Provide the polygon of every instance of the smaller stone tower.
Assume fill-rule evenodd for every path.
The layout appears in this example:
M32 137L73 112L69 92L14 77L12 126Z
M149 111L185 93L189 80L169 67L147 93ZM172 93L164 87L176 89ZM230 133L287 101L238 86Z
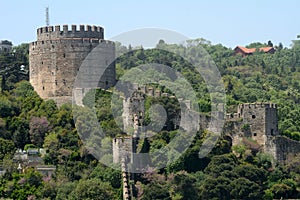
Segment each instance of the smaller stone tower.
M276 105L271 103L256 103L254 104L243 104L239 105L238 109L238 113L243 120L243 127L244 131L249 133L251 135L247 135L245 136L251 137L255 140L256 140L259 145L263 146L267 143L268 137L273 137L279 135L278 129L277 114Z
M127 136L113 139L113 154L114 162L116 163L120 162L123 157L129 163L134 163L134 158L133 153L137 153L137 147L140 136L142 124L144 119L144 99L145 101L144 93L140 90L134 91L131 97L123 97L123 111L122 115L123 119L123 129L127 134Z
M232 139L232 145L239 145L244 138L251 138L256 141L258 145L262 148L263 151L270 151L270 148L273 148L272 143L273 139L277 136L279 136L278 126L277 111L276 104L270 103L246 103L238 106L237 113L227 115L227 124L230 124L230 122L234 122L234 127L231 127L231 129L225 129L225 135L229 135Z
M271 155L276 161L280 162L284 162L288 161L288 158L300 153L300 142L288 138L280 135L278 128L278 122L277 109L276 104L270 103L246 103L238 106L238 109L237 113L231 114L227 114L227 125L226 125L223 133L225 136L229 136L232 140L232 145L240 145L243 141L244 138L251 138L256 141L261 148L260 150Z

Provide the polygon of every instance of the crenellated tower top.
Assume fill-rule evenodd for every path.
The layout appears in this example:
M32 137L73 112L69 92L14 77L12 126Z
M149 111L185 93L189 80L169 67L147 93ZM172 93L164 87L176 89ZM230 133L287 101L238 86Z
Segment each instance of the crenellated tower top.
M68 25L63 25L62 28L59 24L55 26L50 26L42 27L37 29L37 40L39 41L44 40L68 38L91 38L104 39L104 30L103 28L99 26L81 25L78 27L75 25L71 25L70 29Z

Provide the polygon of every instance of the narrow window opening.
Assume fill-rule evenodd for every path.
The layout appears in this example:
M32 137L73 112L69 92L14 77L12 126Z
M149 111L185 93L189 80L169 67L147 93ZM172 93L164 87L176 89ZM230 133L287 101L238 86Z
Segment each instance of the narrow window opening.
M257 136L257 133L253 133L253 136Z
M254 115L252 115L252 119L255 119L257 117Z
M274 135L274 129L271 129L271 135Z

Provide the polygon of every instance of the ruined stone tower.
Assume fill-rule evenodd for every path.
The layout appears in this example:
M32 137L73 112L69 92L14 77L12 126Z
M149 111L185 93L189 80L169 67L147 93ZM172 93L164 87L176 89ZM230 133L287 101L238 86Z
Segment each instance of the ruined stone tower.
M37 41L31 43L29 50L30 78L30 82L38 94L44 99L54 99L59 104L69 102L71 102L74 83L77 73L82 63L88 54L96 47L100 44L105 44L105 50L101 51L103 59L103 63L99 63L96 67L107 65L109 65L100 80L96 83L90 84L106 89L114 85L115 83L115 64L114 66L115 50L114 43L106 40L104 40L104 28L97 26L86 26L80 25L79 31L77 25L72 25L70 30L67 25L63 25L62 30L60 26L53 26L38 28L37 31ZM85 80L90 82L88 75ZM85 93L84 88L80 92ZM92 81L96 81L96 79L92 79Z
M232 144L236 145L240 144L243 138L252 138L262 149L266 151L268 147L267 147L271 139L279 135L278 126L277 112L276 105L271 103L245 103L247 104L242 104L238 106L237 113L227 115L227 124L231 124L228 122L235 122L234 125L235 128L232 127L228 129L225 129L225 135L231 135L232 139Z
M244 132L250 134L246 136L253 138L259 145L263 146L267 143L268 137L273 137L279 135L278 128L278 123L276 105L271 103L257 103L253 104L242 104L238 106L238 113L243 120L244 122L242 129L244 129Z

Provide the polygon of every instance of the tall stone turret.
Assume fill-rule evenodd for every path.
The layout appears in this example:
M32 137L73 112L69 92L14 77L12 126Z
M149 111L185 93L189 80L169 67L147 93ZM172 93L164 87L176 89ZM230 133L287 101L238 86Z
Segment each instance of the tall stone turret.
M29 49L30 81L36 92L44 99L54 99L59 104L69 102L71 102L72 92L76 76L82 63L88 54L96 47L100 44L105 44L105 49L101 51L102 62L96 67L107 67L104 65L109 65L109 66L99 81L90 85L96 86L106 89L115 84L115 64L114 66L115 50L114 43L106 40L104 40L104 29L99 26L86 26L80 25L78 30L77 25L72 25L70 30L67 24L62 26L64 27L56 26L43 27L37 29L37 41L31 43ZM83 88L82 93L86 92Z
M278 128L278 124L276 104L268 103L256 103L254 104L242 104L238 106L238 114L243 120L245 126L246 124L249 128L249 133L248 137L250 137L257 141L258 144L264 147L270 137L278 136L279 135Z

